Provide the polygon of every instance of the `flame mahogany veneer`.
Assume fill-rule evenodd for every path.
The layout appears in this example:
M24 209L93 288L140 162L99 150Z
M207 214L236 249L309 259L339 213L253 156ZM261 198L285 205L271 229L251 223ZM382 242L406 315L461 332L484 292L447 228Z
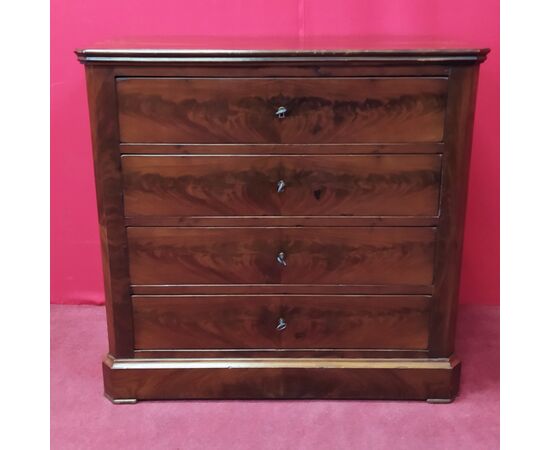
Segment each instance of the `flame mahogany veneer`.
M115 43L75 51L86 69L102 249L110 350L103 363L105 395L115 403L130 403L143 399L243 399L266 398L413 399L450 402L458 392L460 362L453 354L457 299L475 98L479 66L489 50L439 46L397 45L353 41L323 48L305 40L283 48L272 42L260 50L229 44L224 49L205 39L201 47L194 38L188 43Z

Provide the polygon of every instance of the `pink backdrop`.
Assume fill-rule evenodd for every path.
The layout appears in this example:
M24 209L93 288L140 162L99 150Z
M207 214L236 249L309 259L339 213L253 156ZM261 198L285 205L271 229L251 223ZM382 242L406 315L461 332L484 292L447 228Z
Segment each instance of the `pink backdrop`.
M466 40L492 49L487 62L481 68L472 160L461 289L461 302L499 304L499 0L337 0L163 0L159 1L111 0L51 0L51 303L103 303L103 292L91 149L85 88L84 71L72 53L75 47L88 45L95 41L124 36L171 35L219 35L250 37L252 43L257 36L292 36L387 35L434 36L446 40Z

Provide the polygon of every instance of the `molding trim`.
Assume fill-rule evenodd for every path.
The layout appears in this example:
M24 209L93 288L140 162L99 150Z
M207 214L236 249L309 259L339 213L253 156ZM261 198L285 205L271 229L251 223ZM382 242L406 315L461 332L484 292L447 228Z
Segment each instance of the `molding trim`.
M132 403L137 400L202 399L370 399L429 400L438 403L449 402L457 395L461 363L456 357L431 359L421 358L218 358L196 358L116 359L109 355L104 360L103 368L106 397L114 403Z
M455 367L459 362L456 357L431 359L397 358L154 358L140 359L142 358L124 359L114 358L109 354L105 359L105 364L112 369L141 369L145 370L158 369L224 369L247 368L255 369L270 368L339 369L430 369L449 370Z
M293 65L306 64L354 62L367 64L371 63L398 64L408 63L421 64L480 63L484 61L489 50L485 48L479 49L403 50L256 50L241 49L237 50L208 49L204 50L188 49L113 49L88 48L74 50L80 63L91 64L127 64L138 63L142 64L201 63L228 64L239 63L256 64L260 63L277 64L289 64Z

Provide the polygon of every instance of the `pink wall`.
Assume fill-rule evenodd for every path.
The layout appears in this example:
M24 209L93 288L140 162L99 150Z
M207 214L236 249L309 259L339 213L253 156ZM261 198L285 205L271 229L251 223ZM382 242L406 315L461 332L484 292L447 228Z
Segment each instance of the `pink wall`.
M83 67L78 64L72 52L75 47L87 45L95 41L124 36L171 35L225 35L251 37L266 36L408 35L424 36L429 35L448 40L464 40L493 49L481 70L470 181L461 292L461 302L498 304L499 300L499 0L375 0L276 0L167 0L137 2L133 0L51 0L51 302L56 303L103 303L100 255L90 139Z

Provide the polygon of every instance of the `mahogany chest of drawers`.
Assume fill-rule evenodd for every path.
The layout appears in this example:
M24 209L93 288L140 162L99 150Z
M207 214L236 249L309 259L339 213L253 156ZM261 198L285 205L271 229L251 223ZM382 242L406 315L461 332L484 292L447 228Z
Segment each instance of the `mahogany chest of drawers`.
M287 47L271 44L256 50L230 43L188 41L182 45L129 43L76 50L86 69L103 259L110 352L103 362L105 393L116 404L145 399L246 399L253 398L420 399L449 402L457 393L460 368L453 346L470 150L478 69L489 50L434 47L415 50L411 47L322 46L304 42Z

